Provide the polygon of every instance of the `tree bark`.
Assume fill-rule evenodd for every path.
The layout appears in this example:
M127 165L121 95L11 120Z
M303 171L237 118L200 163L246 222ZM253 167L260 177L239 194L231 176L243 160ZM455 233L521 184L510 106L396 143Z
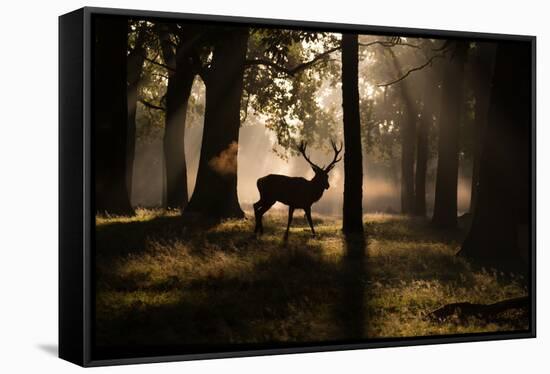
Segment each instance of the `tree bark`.
M96 17L95 22L94 69L94 87L93 91L94 101L93 120L95 136L95 199L96 211L100 213L121 214L133 214L126 183L127 171L128 123L127 81L127 20L123 19L103 17Z
M141 82L143 67L146 52L144 44L145 40L145 30L139 29L134 47L130 52L127 59L128 77L127 97L128 105L128 136L127 148L128 150L126 170L126 184L129 198L131 201L132 191L133 167L134 167L136 135L136 114L139 86Z
M413 214L415 205L415 179L414 175L415 149L415 139L417 116L417 106L411 96L410 83L410 78L397 82L404 105L404 118L400 121L401 149L401 213L406 214ZM389 51L392 56L394 68L398 76L403 76L404 72L400 63L392 50Z
M477 47L478 49L476 60L474 64L472 80L475 100L475 109L473 153L473 162L471 192L470 206L469 210L472 214L477 203L479 179L479 170L482 146L481 142L488 123L488 118L490 98L491 84L494 66L495 49L492 43L478 43Z
M196 183L194 192L184 212L217 219L222 218L244 218L244 213L240 207L237 192L237 163L241 100L243 88L244 64L246 56L249 30L244 28L223 30L217 35L210 69L205 76L206 96L205 115L202 144Z
M343 213L343 231L347 233L363 233L362 210L362 181L363 177L359 102L358 79L358 36L355 34L343 34L342 39L342 72L343 116L345 151L344 158L344 171L345 175L344 186Z
M463 244L459 254L499 267L510 265L526 270L529 259L528 252L530 241L531 193L530 187L531 175L530 163L531 89L531 51L529 43L511 42L504 42L497 45L494 74L490 97L489 119L482 143L477 207L474 212L471 229Z
M184 209L188 201L188 193L187 172L185 150L185 126L189 99L195 75L193 64L193 48L192 41L194 37L192 30L184 29L180 34L180 42L175 51L169 38L169 31L161 25L158 32L164 62L169 67L166 96L165 129L163 141L163 149L165 162L166 188L166 208Z
M415 188L414 215L422 217L426 215L426 179L428 159L429 143L429 134L431 126L433 122L433 93L437 91L437 87L433 72L427 70L424 74L425 78L422 96L422 103L421 114L416 136L417 136L416 153Z
M453 53L446 66L443 81L442 104L441 118L439 124L438 156L433 223L439 228L455 228L457 223L457 195L458 173L459 129L463 105L464 87L464 68L469 45L465 42L455 42Z

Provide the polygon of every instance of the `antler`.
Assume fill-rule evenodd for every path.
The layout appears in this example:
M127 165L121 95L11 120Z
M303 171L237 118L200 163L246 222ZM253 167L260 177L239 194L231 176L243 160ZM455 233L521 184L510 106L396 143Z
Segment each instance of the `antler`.
M314 164L309 158L306 153L307 146L307 142L301 141L297 148L298 150L309 164L311 165L313 169L321 169L318 165Z
M333 160L324 170L328 173L334 167L337 162L341 161L341 156L339 159L338 156L342 150L343 146L343 144L344 143L340 142L340 146L339 148L337 147L335 142L331 138L331 145L333 149L335 154Z

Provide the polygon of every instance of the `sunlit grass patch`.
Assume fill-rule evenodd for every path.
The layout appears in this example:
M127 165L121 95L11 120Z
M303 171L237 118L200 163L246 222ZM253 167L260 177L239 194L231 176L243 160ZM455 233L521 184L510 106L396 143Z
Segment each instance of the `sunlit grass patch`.
M466 301L488 303L527 294L526 281L520 277L472 267L469 262L455 256L465 232L457 230L446 232L436 231L426 220L386 214L365 215L366 240L351 240L341 233L341 220L313 215L317 234L314 238L302 213L296 212L288 241L284 240L287 218L285 212L271 212L264 216L265 233L261 237L254 234L254 220L249 211L246 219L233 219L215 223L187 222L173 212L139 210L135 217L98 217L96 236L97 319L98 343L106 345L127 344L155 344L297 342L346 339L346 321L355 314L357 298L363 299L360 314L364 313L363 336L368 338L496 331L526 328L527 320L513 316L489 323L481 320L436 322L425 319L426 314L447 303ZM360 260L348 257L348 250L362 245Z
M155 209L137 208L135 210L135 215L129 216L112 215L104 214L95 216L96 225L98 226L115 223L143 222L152 220L159 217L176 217L179 213L175 210Z
M375 281L370 283L366 295L368 308L366 324L367 336L372 337L408 337L439 334L448 334L469 333L493 331L510 331L528 328L527 322L520 318L516 320L512 318L500 323L489 322L475 318L471 318L467 321L452 320L443 322L435 322L425 317L428 313L443 305L467 300L474 303L491 303L514 297L524 296L527 292L525 286L520 281L501 282L496 275L484 271L472 274L475 286L469 287L460 282L443 282L437 279L404 281L392 286Z

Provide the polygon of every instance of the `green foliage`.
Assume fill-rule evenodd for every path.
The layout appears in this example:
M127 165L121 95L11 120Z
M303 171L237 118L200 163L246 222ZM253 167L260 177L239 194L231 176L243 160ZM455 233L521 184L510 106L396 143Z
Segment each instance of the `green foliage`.
M296 139L304 139L315 145L328 143L328 139L334 131L335 117L319 103L318 97L326 77L334 72L334 68L329 62L328 54L306 69L300 69L291 74L287 72L313 60L339 43L334 34L286 30L272 30L260 29L253 32L249 41L248 60L261 60L267 63L248 66L245 75L246 102L251 108L255 116L259 117L265 125L275 133L279 145L273 150L283 158L288 156L288 151L294 152Z
M138 33L143 31L146 35L145 40L145 58L141 79L138 91L138 99L136 115L136 137L141 141L145 141L160 137L164 127L164 111L158 109L164 107L164 96L166 91L168 76L168 71L160 65L159 51L160 47L158 39L154 31L154 25L150 22L139 21L131 28L132 32L129 35L129 47L132 48ZM153 104L149 106L143 103Z

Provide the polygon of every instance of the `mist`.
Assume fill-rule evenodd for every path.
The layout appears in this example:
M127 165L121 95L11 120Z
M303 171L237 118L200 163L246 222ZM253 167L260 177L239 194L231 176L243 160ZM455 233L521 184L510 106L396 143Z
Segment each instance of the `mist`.
M251 205L258 200L259 194L256 185L257 179L269 174L280 174L311 179L314 173L308 163L300 156L290 156L285 160L272 150L277 146L277 141L271 131L260 124L244 125L240 130L237 162L238 166L238 196L243 209L252 210ZM132 203L133 207L146 207L150 208L162 206L164 185L162 140L160 136L153 139L137 141L133 176ZM375 172L369 168L369 158L367 158L363 172L363 211L370 212L399 213L400 208L400 184L390 170L382 174L378 168ZM339 162L331 172L329 180L330 187L323 195L322 199L312 206L312 210L316 213L329 216L341 217L343 196L343 163ZM185 142L186 156L188 171L188 194L192 195L195 184L199 161L202 135L202 125L195 125L187 128ZM468 211L471 191L471 179L461 171L458 186L458 204L459 214ZM308 150L311 160L321 166L325 165L333 158L329 151L312 148ZM427 207L429 212L433 207L435 178L431 177L427 181ZM430 175L435 175L435 161L431 160L430 165L431 171ZM277 203L272 209L287 209L284 205Z
M216 157L209 161L209 166L222 175L237 172L237 189L239 201L244 210L252 211L251 205L259 199L256 180L268 174L279 174L310 179L315 175L306 161L280 145L275 133L269 126L267 117L250 109L246 106L247 113L242 119L238 143L233 143ZM363 132L367 133L377 126L390 133L400 126L404 114L403 101L412 100L430 78L420 74L409 77L410 85L399 95L393 87L393 104L387 104L388 89L376 85L382 82L392 81L398 72L393 71L389 62L382 63L381 50L366 50L359 65L360 79L361 105L370 105L370 113L363 117ZM401 188L400 145L394 145L395 150L386 161L373 154L373 148L366 144L363 151L363 212L401 213ZM131 191L131 202L134 207L158 208L164 205L166 179L164 170L163 151L163 128L158 128L154 133L137 139ZM323 113L319 122L286 118L290 122L294 121L304 131L313 129L326 140L318 140L307 149L312 161L321 166L328 163L332 157L328 139L342 140L342 108L341 83L331 84L331 78L316 76L320 83L314 98L318 112ZM187 112L185 140L188 196L192 196L196 179L201 148L204 114L205 86L198 76L193 83L191 102ZM341 218L344 184L342 161L329 174L330 187L312 208L314 213ZM460 162L457 195L458 215L469 211L471 190L471 160L461 158ZM428 161L426 181L426 211L431 214L434 203L437 156L432 143L432 154ZM397 46L398 66L416 66L424 60L406 48ZM151 116L150 110L138 104L138 127L149 128L161 120ZM360 38L364 44L381 37L364 35ZM336 52L332 64L340 69L340 53ZM278 202L272 209L287 209ZM408 41L419 44L421 39ZM382 119L374 123L371 117ZM295 140L299 140L300 134L294 134ZM164 90L161 83L159 95ZM434 119L442 113L434 113ZM437 86L437 82L430 81Z

